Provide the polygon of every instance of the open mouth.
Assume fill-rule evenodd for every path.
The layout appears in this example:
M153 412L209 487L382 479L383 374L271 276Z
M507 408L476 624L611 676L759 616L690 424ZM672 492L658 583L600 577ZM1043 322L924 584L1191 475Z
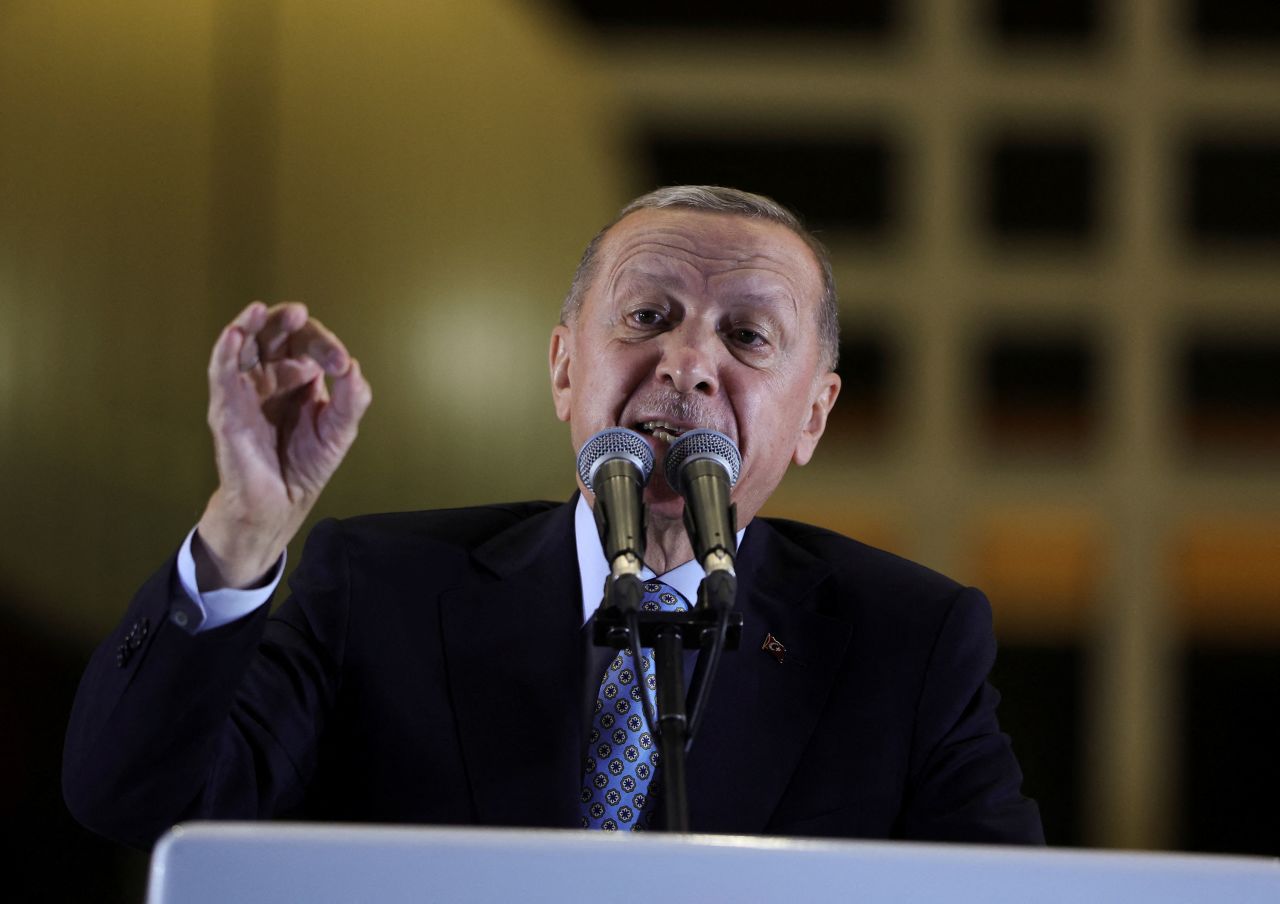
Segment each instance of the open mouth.
M635 430L644 434L653 436L669 444L672 443L691 428L680 427L664 421L644 421L634 425Z

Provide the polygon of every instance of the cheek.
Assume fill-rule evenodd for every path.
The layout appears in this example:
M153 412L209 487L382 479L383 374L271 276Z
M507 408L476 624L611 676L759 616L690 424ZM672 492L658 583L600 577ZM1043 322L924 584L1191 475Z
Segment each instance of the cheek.
M808 405L807 386L799 386L793 381L766 378L750 386L745 386L735 396L735 412L741 433L742 453L756 459L761 470L784 472L797 444L802 428L808 417Z
M573 376L575 382L574 407L576 411L586 414L593 420L606 420L612 423L620 414L627 400L643 379L644 371L643 362L634 354L609 354L601 353L578 359L580 364Z
M751 472L757 471L771 455L770 448L776 431L775 412L771 409L770 396L756 380L740 380L727 386L725 396L730 409L729 413L735 423L739 450L744 459L744 466Z

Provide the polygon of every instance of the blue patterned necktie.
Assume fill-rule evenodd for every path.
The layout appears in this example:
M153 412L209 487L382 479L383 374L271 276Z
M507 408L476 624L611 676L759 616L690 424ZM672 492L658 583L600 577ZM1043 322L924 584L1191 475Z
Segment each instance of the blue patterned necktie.
M638 670L631 649L621 650L610 663L601 680L588 737L581 794L583 827L610 830L642 830L649 828L654 808L649 795L659 763L657 745L651 734L644 706L645 694L640 681L652 690L656 685L652 649L643 648ZM655 580L645 582L641 608L645 611L686 611L689 603L673 587Z

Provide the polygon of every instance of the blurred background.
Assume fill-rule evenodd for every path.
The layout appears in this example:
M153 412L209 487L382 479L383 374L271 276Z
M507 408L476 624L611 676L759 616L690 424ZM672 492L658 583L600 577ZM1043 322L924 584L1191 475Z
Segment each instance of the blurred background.
M1270 0L800 0L783 4L498 0L458 3L304 0L5 0L0 5L0 564L0 615L10 676L0 687L3 838L20 900L140 900L147 858L92 837L67 817L57 786L62 730L81 667L143 578L166 558L198 517L215 480L204 418L204 367L215 334L249 300L305 299L362 360L377 397L360 439L315 515L568 496L573 488L568 432L554 420L546 380L546 338L582 246L628 198L664 183L709 181L767 193L799 210L832 250L842 297L844 391L815 463L789 476L767 513L814 521L923 562L989 592L1002 651L994 679L1007 699L1001 711L1054 845L1280 854L1280 135L1280 5Z

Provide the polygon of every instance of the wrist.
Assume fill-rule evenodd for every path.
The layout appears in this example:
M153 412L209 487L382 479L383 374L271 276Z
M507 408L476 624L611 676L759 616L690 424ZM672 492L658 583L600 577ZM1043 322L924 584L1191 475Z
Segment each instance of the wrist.
M217 492L199 521L192 543L192 553L195 560L197 582L201 591L216 589L251 589L268 581L292 534L282 527L264 525L228 515L219 503Z

